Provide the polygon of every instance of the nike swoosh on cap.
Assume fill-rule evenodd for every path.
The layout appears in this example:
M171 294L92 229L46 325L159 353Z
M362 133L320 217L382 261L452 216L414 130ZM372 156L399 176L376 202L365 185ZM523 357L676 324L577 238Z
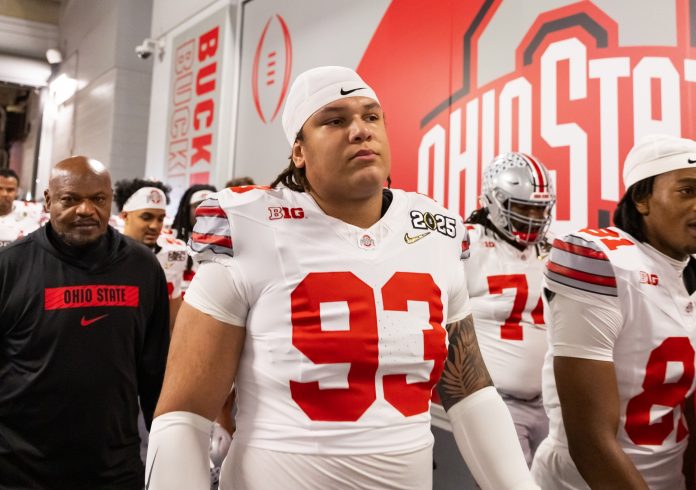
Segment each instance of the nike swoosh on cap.
M348 90L347 91L341 88L340 90L340 94L343 95L347 95L356 91L364 89L366 87L361 87L359 88Z
M696 163L696 159L694 159L688 158L687 161L689 164L693 164Z

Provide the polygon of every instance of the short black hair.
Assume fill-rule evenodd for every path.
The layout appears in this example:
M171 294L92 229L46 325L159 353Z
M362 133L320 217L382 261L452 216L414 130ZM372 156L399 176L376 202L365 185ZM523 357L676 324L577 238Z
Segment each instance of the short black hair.
M20 181L20 180L17 173L12 169L10 168L0 168L0 177L9 178L14 178L17 182L18 186Z
M214 192L218 191L214 186L206 184L194 184L186 190L181 198L177 211L172 224L172 228L176 233L177 238L186 242L187 242L193 227L190 217L190 212L191 206L190 199L193 194L201 190L208 190Z
M116 204L119 211L122 211L123 207L129 198L138 190L144 187L154 187L163 191L165 195L167 204L170 202L169 193L171 191L171 187L159 181L141 179L136 178L131 180L127 179L120 180L115 184L114 195L114 201Z
M651 176L637 182L628 188L617 205L613 215L613 221L615 226L629 234L641 242L646 242L647 238L645 234L644 219L642 215L636 207L636 203L649 197L652 193L654 184L655 176Z

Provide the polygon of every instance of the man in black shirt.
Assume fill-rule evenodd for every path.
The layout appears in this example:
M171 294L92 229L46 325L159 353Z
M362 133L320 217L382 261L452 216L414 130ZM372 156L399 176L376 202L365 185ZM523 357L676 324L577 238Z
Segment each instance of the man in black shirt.
M65 159L54 167L45 196L51 222L0 251L0 488L142 489L145 473L140 459L137 423L139 399L148 429L161 387L169 341L167 288L164 274L152 252L108 226L112 197L110 174L100 162L82 156Z

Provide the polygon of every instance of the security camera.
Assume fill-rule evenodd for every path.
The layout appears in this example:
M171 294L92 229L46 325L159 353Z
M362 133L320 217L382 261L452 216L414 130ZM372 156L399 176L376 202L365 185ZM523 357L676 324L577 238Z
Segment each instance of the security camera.
M48 48L45 54L47 60L50 65L60 64L63 60L61 51L56 48Z
M141 59L145 60L150 58L160 47L157 41L153 39L145 38L141 44L135 47L135 52L137 56Z

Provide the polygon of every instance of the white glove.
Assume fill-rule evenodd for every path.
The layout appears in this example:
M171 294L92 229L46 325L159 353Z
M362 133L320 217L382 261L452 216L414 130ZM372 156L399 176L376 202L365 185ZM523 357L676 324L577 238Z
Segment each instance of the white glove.
M220 467L230 448L232 439L231 435L219 424L216 421L213 425L211 432L211 436L209 456L211 461L215 467Z

